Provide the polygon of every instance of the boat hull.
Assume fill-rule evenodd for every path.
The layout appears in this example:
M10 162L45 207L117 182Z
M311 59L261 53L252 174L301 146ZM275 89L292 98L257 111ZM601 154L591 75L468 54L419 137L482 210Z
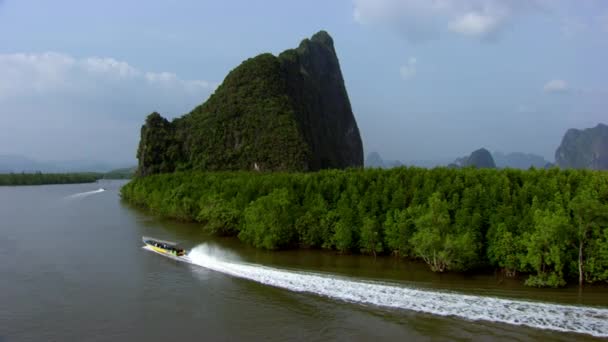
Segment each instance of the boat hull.
M143 246L144 249L155 253L168 258L179 261L188 263L192 263L191 262L190 258L186 254L182 256L179 256L168 253L164 250L150 245L147 245Z
M148 250L172 259L182 261L189 262L189 259L187 255L187 251L181 248L177 247L177 243L144 236L142 239L145 245L144 248Z

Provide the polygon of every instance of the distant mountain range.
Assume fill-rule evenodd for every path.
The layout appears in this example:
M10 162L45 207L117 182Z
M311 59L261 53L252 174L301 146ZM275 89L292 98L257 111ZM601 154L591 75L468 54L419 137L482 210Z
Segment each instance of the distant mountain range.
M604 124L599 124L595 127L582 130L574 129L569 129L564 136L560 145L556 152L556 165L563 168L575 168L608 169L608 126ZM0 155L0 173L21 172L34 172L39 171L47 173L52 172L107 172L127 166L127 173L133 173L133 168L126 163L111 163L99 161L83 160L61 161L38 161L19 155ZM538 168L545 168L555 166L540 155L519 152L505 153L496 151L490 154L497 168L506 168L527 169L531 167ZM440 166L461 166L470 156L456 158L451 164L449 160L413 160L405 162L397 160L384 160L378 152L370 152L365 160L365 167L388 168L403 166L415 166L429 168Z
M479 168L496 168L496 164L492 155L487 149L482 148L472 152L470 156L466 157L457 158L454 162L448 165L448 167L456 168L461 167L471 167L471 166Z
M496 151L492 153L484 149L477 150L469 156L456 158L452 163L439 160L413 161L407 162L383 160L378 152L370 152L365 161L365 167L389 168L404 165L409 165L430 168L439 166L458 167L464 167L472 165L479 167L514 168L514 169L547 168L555 166L562 168L608 170L608 125L599 123L596 127L584 129L569 129L565 134L560 145L555 152L555 163L551 163L541 156L533 154L520 152L506 153Z
M137 166L133 166L133 167L117 169L106 172L104 176L105 179L130 179L134 177L137 170Z
M38 171L46 173L82 172L107 172L118 168L122 168L129 165L124 163L113 163L100 161L88 160L51 161L39 161L18 155L0 155L0 173L7 173L36 172Z
M378 152L371 152L364 161L365 167L372 168L390 168L402 166L405 164L397 160L383 160Z
M550 162L545 159L541 156L533 154L527 153L515 152L506 154L501 152L494 152L492 155L496 164L496 167L501 168L506 168L527 169L531 167L538 168L543 168L547 167Z
M373 152L369 153L365 161L365 167L376 168L390 168L404 165L431 168L441 166L461 167L469 165L478 165L478 167L490 167L505 168L528 169L531 167L542 168L552 164L540 156L532 154L519 152L507 153L497 152L491 153L483 148L468 156L457 158L452 162L449 160L415 160L404 162L397 160L384 160L378 152ZM474 153L474 158L470 160ZM482 151L483 149L487 154Z
M384 168L386 169L395 167L406 166L413 166L425 168L432 168L442 166L446 166L450 163L450 159L438 160L411 160L404 162L397 160L384 160L378 152L372 152L367 155L363 165L367 168Z

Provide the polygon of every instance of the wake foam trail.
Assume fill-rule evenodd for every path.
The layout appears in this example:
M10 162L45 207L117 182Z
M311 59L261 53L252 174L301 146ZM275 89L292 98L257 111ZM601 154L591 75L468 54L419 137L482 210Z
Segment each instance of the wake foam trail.
M470 320L479 320L504 323L565 332L588 334L598 337L608 337L608 309L534 302L469 295L405 287L395 285L361 281L305 272L297 272L226 260L216 253L207 245L199 245L188 254L192 263L222 273L276 287L298 292L306 292L340 300L408 310L443 316L452 316Z
M75 194L65 197L67 198L72 199L85 197L103 192L106 190L101 188L97 190L80 193Z

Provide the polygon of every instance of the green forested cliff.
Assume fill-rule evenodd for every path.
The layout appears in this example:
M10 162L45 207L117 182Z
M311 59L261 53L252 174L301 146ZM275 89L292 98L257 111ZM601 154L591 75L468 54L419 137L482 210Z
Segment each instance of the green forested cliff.
M423 260L434 271L463 271L491 267L503 270L508 275L529 274L526 284L536 286L561 286L567 281L608 282L608 173L578 170L552 170L437 169L398 168L389 170L362 169L322 171L314 173L184 172L137 178L123 188L122 196L131 202L164 216L200 222L202 228L221 234L238 236L242 240L257 247L271 249L304 246L370 254L392 254Z
M137 156L139 160L138 173L144 175L183 170L212 170L308 171L331 168L361 167L363 162L361 137L350 104L331 36L322 30L310 39L305 39L297 49L287 50L277 57L270 54L263 54L245 61L231 72L208 100L186 115L170 122L155 113L149 115L141 131L141 138Z

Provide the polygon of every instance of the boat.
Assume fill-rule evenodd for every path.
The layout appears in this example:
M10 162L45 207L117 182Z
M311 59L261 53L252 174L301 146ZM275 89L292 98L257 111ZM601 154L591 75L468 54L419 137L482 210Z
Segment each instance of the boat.
M143 236L142 239L143 243L146 245L145 247L150 250L162 255L174 258L182 259L186 258L186 250L182 248L178 247L178 244L174 242Z

